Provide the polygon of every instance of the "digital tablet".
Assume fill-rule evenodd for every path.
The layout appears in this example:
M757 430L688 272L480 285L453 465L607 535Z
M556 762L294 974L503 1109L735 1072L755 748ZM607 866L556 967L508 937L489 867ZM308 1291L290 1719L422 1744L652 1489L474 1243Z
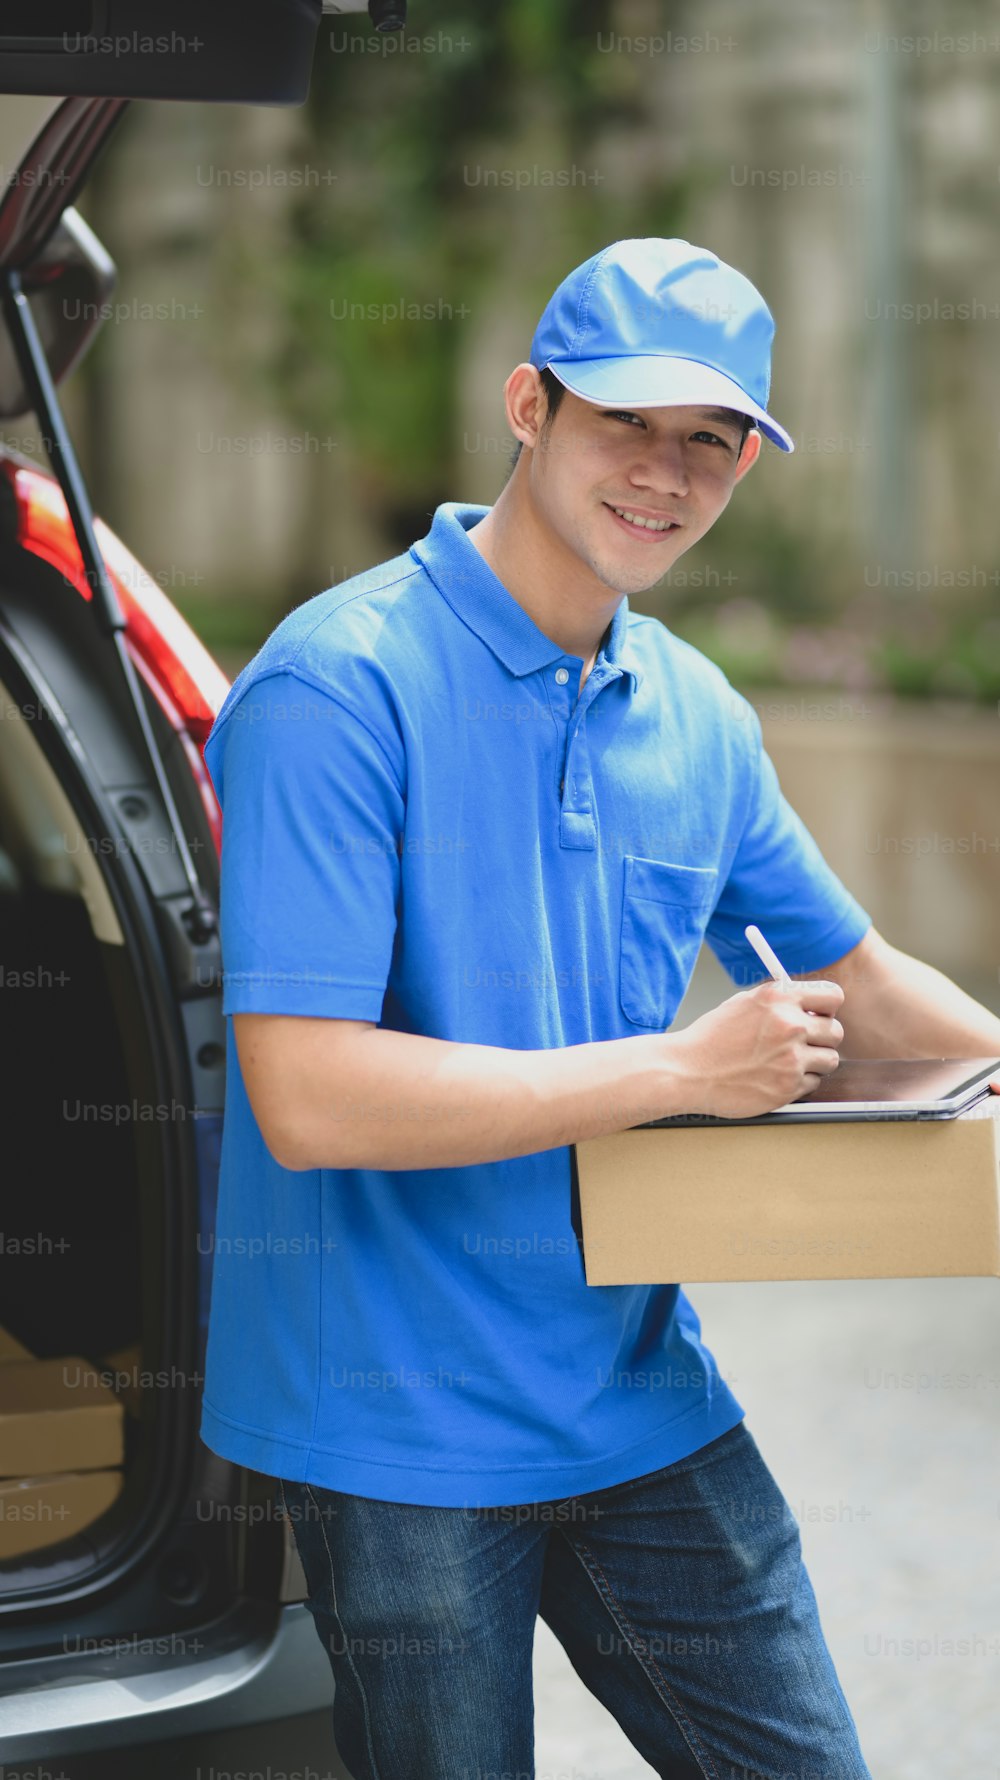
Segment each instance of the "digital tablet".
M992 1077L1000 1078L1000 1059L975 1059L863 1060L844 1058L833 1073L824 1077L815 1090L768 1113L738 1120L698 1113L671 1115L636 1128L679 1126L822 1122L841 1120L938 1119L954 1117L991 1093L989 1082Z

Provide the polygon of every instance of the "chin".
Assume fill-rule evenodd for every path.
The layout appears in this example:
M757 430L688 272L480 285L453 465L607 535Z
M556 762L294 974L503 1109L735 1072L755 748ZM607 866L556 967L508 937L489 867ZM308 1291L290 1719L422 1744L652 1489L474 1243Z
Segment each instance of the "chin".
M609 549L607 538L592 538L582 552L592 571L604 585L620 595L639 594L658 585L674 566L675 562L690 545L690 540L685 540L684 548L651 549L644 545L630 551L626 545L624 550Z
M627 569L620 561L602 563L592 558L591 567L605 585L620 595L630 596L644 592L658 584L669 571L672 563L660 567L653 571L650 567L644 570L641 564L636 564Z

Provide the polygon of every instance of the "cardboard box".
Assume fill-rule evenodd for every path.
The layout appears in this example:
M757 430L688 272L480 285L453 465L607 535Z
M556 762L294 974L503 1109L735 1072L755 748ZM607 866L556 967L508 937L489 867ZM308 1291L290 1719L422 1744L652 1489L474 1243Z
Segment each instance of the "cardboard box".
M122 1471L108 1470L40 1477L0 1480L0 1562L58 1543L82 1531L108 1509L120 1493L123 1483Z
M992 1094L965 1113L948 1120L866 1120L801 1125L635 1128L582 1142L575 1146L587 1285L735 1281L1000 1275L1000 1095Z
M26 1347L4 1328L0 1327L0 1363L12 1360L26 1360L34 1357Z
M140 1344L132 1344L102 1356L100 1371L107 1376L108 1386L122 1402L130 1415L138 1417L141 1412L141 1385L139 1381L143 1370Z
M95 1368L83 1358L71 1356L62 1358L11 1360L0 1366L0 1477L23 1477L103 1469L119 1465L123 1458L123 1406L96 1375Z

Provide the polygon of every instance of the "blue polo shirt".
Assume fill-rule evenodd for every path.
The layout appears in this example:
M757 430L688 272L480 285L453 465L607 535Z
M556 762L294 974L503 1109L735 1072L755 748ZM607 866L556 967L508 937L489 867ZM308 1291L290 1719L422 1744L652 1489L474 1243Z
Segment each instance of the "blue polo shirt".
M870 923L782 796L754 710L710 660L622 598L580 697L581 660L546 637L485 563L465 533L488 509L447 502L411 551L306 601L280 623L231 687L205 748L224 814L221 907L225 1015L246 1011L356 1020L461 1043L535 1051L664 1030L674 1019L704 938L741 987L765 975L742 930L756 920L792 972L820 972L859 942ZM268 1152L248 1102L229 1020L227 1082L201 1434L212 1451L265 1473L399 1503L475 1507L543 1501L614 1485L683 1458L734 1426L745 1414L702 1341L700 1319L679 1284L587 1287L571 1146L459 1168L285 1170ZM382 1118L404 1117L387 1082ZM343 1096L330 1080L331 1118Z

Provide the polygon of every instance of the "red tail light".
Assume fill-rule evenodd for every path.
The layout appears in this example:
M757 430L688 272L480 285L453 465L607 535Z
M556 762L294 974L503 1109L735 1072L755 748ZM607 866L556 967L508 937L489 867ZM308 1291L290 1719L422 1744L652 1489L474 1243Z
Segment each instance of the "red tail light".
M138 669L182 741L201 794L217 846L221 847L221 814L203 758L202 748L229 687L228 679L197 636L154 579L99 518L94 522L97 540L126 618L126 639ZM57 483L40 471L0 458L0 468L12 486L16 504L18 541L22 547L53 566L89 601L92 595L64 497Z

